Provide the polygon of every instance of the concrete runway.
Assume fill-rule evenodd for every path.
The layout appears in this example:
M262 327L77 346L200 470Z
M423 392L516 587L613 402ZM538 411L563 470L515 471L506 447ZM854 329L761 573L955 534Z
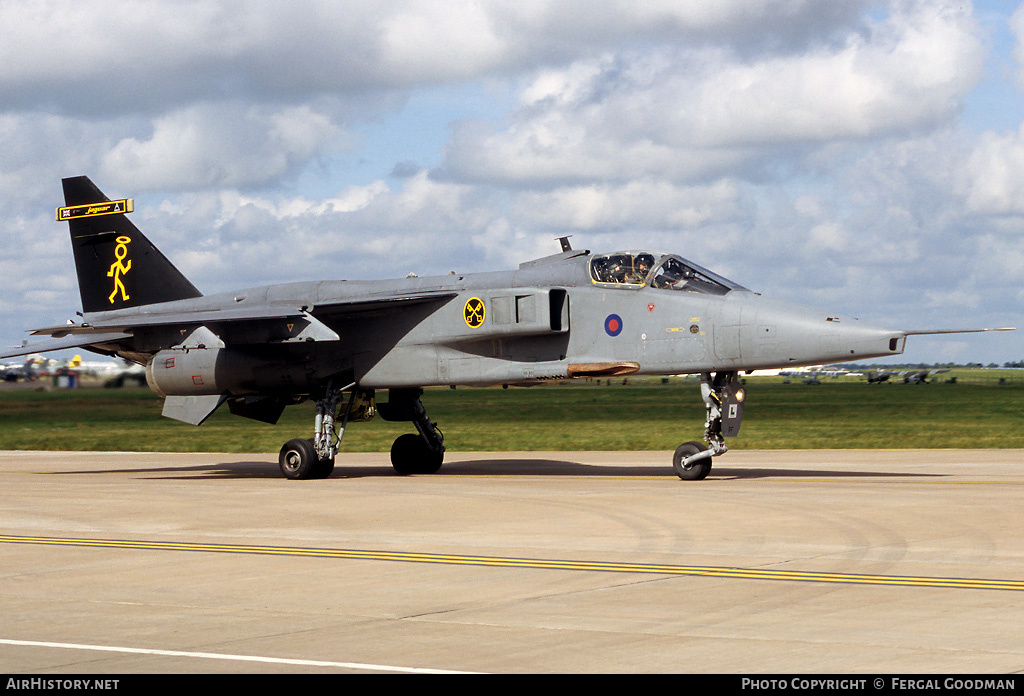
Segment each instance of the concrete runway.
M0 673L39 674L384 672L389 671L712 673L1004 673L1024 671L1024 450L838 451L733 451L720 458L707 481L682 483L672 472L669 453L449 453L441 474L406 478L393 475L386 454L342 454L333 477L320 481L288 481L279 476L274 455L1 452L0 462Z

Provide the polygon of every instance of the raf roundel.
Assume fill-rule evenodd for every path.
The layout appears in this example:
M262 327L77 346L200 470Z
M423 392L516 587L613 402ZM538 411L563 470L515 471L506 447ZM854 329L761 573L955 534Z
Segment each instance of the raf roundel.
M616 314L610 314L605 321L604 327L607 334L613 337L617 336L622 332L623 326L623 322L620 316Z

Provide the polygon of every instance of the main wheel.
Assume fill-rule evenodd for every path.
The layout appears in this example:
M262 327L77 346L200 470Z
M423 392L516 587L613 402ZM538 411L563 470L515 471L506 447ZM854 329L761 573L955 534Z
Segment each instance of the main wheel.
M328 478L334 470L335 464L335 460L333 457L329 459L320 459L317 454L318 460L314 466L309 477L315 479ZM315 453L315 445L313 439L311 438L307 440L313 448Z
M706 446L701 442L691 441L682 444L676 450L673 457L673 467L678 476L683 480L703 480L711 471L712 463L710 458L701 460L688 467L683 466L682 460L688 457L707 450Z
M391 460L394 468L398 474L403 475L436 473L441 467L443 462L443 452L437 453L433 451L419 434L405 434L400 436L395 440L391 449Z
M311 442L305 439L292 439L283 446L279 455L279 466L282 473L286 478L296 480L305 479L313 477L319 463L318 456Z
M332 474L335 466L335 459L327 459L325 460L318 460L317 464L314 467L313 472L310 478L314 478L318 479L327 478Z

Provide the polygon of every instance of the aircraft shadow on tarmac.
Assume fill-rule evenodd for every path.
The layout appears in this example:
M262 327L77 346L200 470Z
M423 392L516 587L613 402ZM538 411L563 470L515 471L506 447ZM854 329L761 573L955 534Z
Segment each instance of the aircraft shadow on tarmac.
M615 478L640 477L654 477L678 480L671 466L662 463L637 466L594 465L566 460L513 458L456 461L444 465L440 472L430 476L505 477L569 477L578 476ZM265 461L227 461L222 463L187 466L145 467L125 467L113 469L72 471L51 471L50 474L132 474L163 479L228 478L280 478L280 472L276 463ZM831 478L860 479L889 478L914 479L943 477L947 474L903 473L891 470L867 471L840 471L820 469L794 469L771 467L715 467L706 480ZM397 473L388 465L347 465L339 463L329 478L338 479L397 477Z
M664 463L636 466L593 465L570 461L539 459L508 459L504 460L479 460L463 461L447 464L438 475L483 476L556 476L627 477L659 477L678 479L670 464ZM942 476L942 474L903 474L890 471L864 472L744 467L740 468L713 468L707 480L720 479L783 478L825 477L846 478L907 477L923 477ZM337 468L334 475L346 475L343 467L340 474Z

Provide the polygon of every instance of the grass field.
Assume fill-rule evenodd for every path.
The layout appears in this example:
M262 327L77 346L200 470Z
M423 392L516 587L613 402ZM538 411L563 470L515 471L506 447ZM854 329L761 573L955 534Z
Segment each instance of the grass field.
M1024 371L976 370L937 375L936 383L919 385L889 383L869 385L853 378L823 379L820 385L805 385L799 378L753 377L746 379L748 395L741 434L727 443L734 449L864 448L1024 448ZM452 451L570 450L671 450L685 440L702 440L704 414L697 381L673 378L666 383L656 379L597 385L590 383L542 386L526 389L429 389L422 398L431 417L444 432L446 445ZM289 407L276 427L232 416L223 407L199 428L160 417L162 401L146 389L93 389L45 391L17 390L0 392L0 449L123 451L164 451L277 452L287 439L312 435L313 404ZM379 419L349 426L341 451L387 451L398 434L414 431L410 423L390 423ZM955 385L943 382L956 375Z

